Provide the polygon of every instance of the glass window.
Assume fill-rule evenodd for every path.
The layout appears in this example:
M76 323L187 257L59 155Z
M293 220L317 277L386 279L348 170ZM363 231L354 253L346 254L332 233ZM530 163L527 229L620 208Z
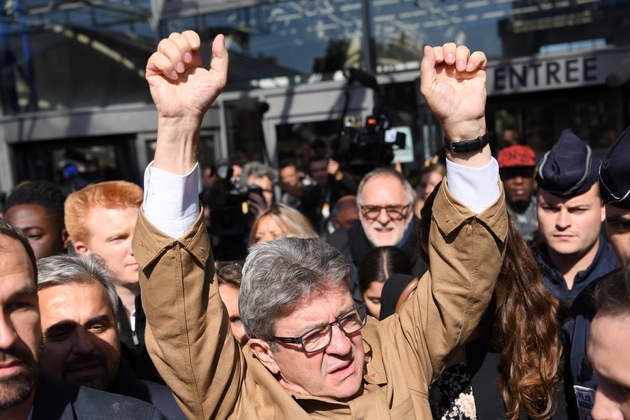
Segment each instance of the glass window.
M463 44L474 50L484 51L489 59L520 57L547 51L549 45L563 45L564 50L585 46L589 48L600 48L604 38L609 46L630 45L630 39L627 35L630 21L624 17L630 15L630 0L613 0L577 2L558 0L370 0L372 36L375 40L378 72L404 71L418 67L424 45L441 45L447 42Z
M314 72L330 79L337 70L350 67L362 67L362 33L361 2L357 0L296 0L277 2L193 17L176 18L163 22L162 33L166 34L184 29L195 29L200 33L204 42L210 43L218 33L225 34L231 63L229 83L234 86L267 87L282 87L307 81Z

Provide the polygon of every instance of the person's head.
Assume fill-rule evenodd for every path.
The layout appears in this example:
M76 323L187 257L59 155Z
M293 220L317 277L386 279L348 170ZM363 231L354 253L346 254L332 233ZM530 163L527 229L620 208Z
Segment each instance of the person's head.
M335 204L331 212L331 216L335 229L347 229L356 224L359 220L359 213L356 196L352 195L347 195L339 199Z
M438 183L446 176L446 166L439 163L435 163L428 166L422 169L420 173L418 186L417 190L418 190L419 197L422 201L426 200L429 195L433 190Z
M605 208L601 199L597 182L599 159L593 155L591 149L568 129L562 133L559 140L541 160L536 176L538 191L537 216L542 237L549 250L550 255L577 261L593 253L599 243L601 224L605 219Z
M273 186L277 181L277 171L265 164L256 161L252 161L244 165L239 178L240 185L247 186L256 185L260 187L267 206L271 206L274 201Z
M317 235L310 223L299 211L289 206L277 203L273 205L265 210L257 217L252 226L249 241L250 245L263 242L271 241L283 236L291 236L301 238L305 238L316 237Z
M369 314L377 318L380 316L382 290L385 282L391 275L396 273L407 274L412 274L409 258L402 250L394 246L387 246L374 248L367 252L361 260L358 269L359 287L368 310Z
M20 185L7 199L4 206L4 217L15 226L22 230L28 239L37 259L66 252L68 244L68 235L64 225L64 204L65 198L61 191L56 185L46 181L32 181Z
M520 137L519 133L516 129L512 128L507 128L503 130L502 135L502 142L504 147L507 147L517 145L520 143Z
M607 152L602 161L599 173L599 184L601 197L606 206L606 229L609 240L621 265L626 267L630 259L630 165L628 161L630 154L630 127L624 131Z
M118 299L113 282L113 275L96 256L86 257L77 254L48 257L38 261L38 289L41 323L44 339L42 366L43 372L57 379L76 383L90 387L103 390L107 388L117 374L120 362L120 344L115 314L118 306Z
M280 168L279 172L281 183L293 187L299 187L301 183L300 180L300 172L297 167L294 160L290 158L286 158L280 162Z
M598 286L595 292L595 301L596 313L592 321L590 329L590 337L587 350L588 358L598 377L598 383L595 394L595 399L591 414L592 419L630 419L630 400L627 393L630 388L630 355L628 348L630 341L630 267L625 267L604 279Z
M241 283L242 273L242 267L239 263L233 262L216 262L216 272L219 288L219 292L222 300L226 308L228 315L232 332L234 336L241 346L245 345L248 339L241 320L238 304L238 297Z
M252 247L244 265L239 304L242 322L249 337L248 345L250 349L270 372L275 375L285 389L305 395L329 398L344 402L356 396L361 388L365 353L360 330L364 324L366 315L365 307L353 302L350 285L350 265L336 249L318 238L284 238L279 240L256 245Z
M110 181L92 185L69 195L65 204L65 223L76 252L85 256L96 254L102 258L107 266L114 274L114 284L118 287L137 287L139 279L138 265L133 253L131 244L140 205L143 199L143 193L140 187L135 184L123 181Z
M499 153L497 159L499 166L500 177L503 183L507 199L517 203L529 202L531 197L534 192L534 178L536 163L536 158L534 150L527 146L521 145L514 145L502 149Z
M322 187L326 187L328 182L328 157L319 154L309 157L309 173L311 177L315 180L318 186Z
M0 218L0 309L3 315L0 319L0 360L5 367L0 371L0 412L21 407L28 416L40 370L42 339L36 284L37 270L35 256L24 234L4 219Z
M364 231L368 239L373 246L394 246L399 244L402 240L408 227L412 220L413 216L412 206L414 201L413 191L408 181L395 170L387 168L377 168L364 176L358 187L357 201L360 211L360 220Z

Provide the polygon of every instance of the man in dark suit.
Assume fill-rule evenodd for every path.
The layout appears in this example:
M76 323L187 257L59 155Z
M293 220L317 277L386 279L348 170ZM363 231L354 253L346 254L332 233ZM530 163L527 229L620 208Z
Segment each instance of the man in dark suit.
M36 267L34 254L25 236L16 228L4 219L0 219L0 309L3 315L0 319L0 417L15 419L72 419L100 415L101 417L127 419L163 419L162 415L150 405L132 398L117 396L75 385L65 386L41 375L41 359L42 339L36 282Z

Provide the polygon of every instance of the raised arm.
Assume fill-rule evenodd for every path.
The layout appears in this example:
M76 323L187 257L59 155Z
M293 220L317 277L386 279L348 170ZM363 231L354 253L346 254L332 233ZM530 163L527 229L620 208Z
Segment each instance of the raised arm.
M446 138L454 142L474 139L486 133L485 111L486 93L486 74L485 70L487 62L485 54L481 52L470 53L469 49L463 46L458 47L453 43L448 43L441 47L424 46L424 56L421 66L421 91L430 109L442 125L445 131ZM450 161L464 166L481 167L490 162L491 158L490 148L486 147L477 152L458 154L453 154L447 151L447 157Z
M187 31L180 34L174 33L159 43L157 51L150 57L146 69L146 76L158 113L158 136L154 163L154 167L179 175L187 174L197 164L197 149L202 118L226 85L228 69L228 57L223 35L218 35L213 42L212 49L213 56L208 71L203 66L201 56L199 52L200 44L199 36L194 31Z
M158 134L155 159L145 172L145 199L133 239L133 248L141 270L140 279L143 307L147 317L145 340L154 364L175 395L187 416L191 418L226 418L233 409L241 392L244 361L230 330L227 314L218 294L218 286L213 280L214 266L207 234L200 215L197 194L197 149L202 118L226 85L228 58L222 35L217 36L212 45L213 57L208 71L203 66L199 51L200 39L196 33L188 31L181 34L173 34L160 42L157 51L148 60L146 76L158 113Z
M430 414L424 412L429 385L440 373L454 348L464 342L480 320L490 300L502 261L507 231L507 213L498 178L498 167L487 146L465 153L447 152L447 176L434 201L429 241L430 271L420 280L416 293L401 309L398 317L394 317L387 326L394 329L401 356L413 374L409 376L409 385L418 401L414 403L417 417L423 418ZM421 91L429 107L442 124L447 139L454 142L473 140L486 134L485 111L486 58L482 52L470 53L466 47L445 44L441 47L425 47L421 70Z

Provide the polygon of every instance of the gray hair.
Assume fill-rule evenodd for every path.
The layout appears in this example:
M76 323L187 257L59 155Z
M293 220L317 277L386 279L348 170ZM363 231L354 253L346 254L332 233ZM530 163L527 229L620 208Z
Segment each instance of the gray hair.
M90 284L99 283L104 287L111 305L114 317L118 308L118 298L113 281L114 276L106 266L102 258L94 255L87 257L77 254L67 254L48 257L38 260L37 264L38 274L37 283L38 291L56 286L72 284Z
M267 177L271 180L273 184L276 184L278 180L278 172L274 169L267 165L256 161L252 161L254 162L249 162L243 166L239 181L242 186L247 186L247 179L251 176L258 178Z
M358 187L357 198L357 205L360 206L363 204L363 190L367 182L372 179L377 178L391 177L399 181L407 198L409 204L413 204L415 200L412 186L404 176L395 170L390 168L376 168L363 177Z
M243 274L239 298L239 308L242 322L248 337L268 339L274 336L277 321L291 314L300 305L314 296L334 290L341 290L351 292L350 283L350 265L339 251L319 238L301 238L289 237L252 246L243 268ZM275 343L271 342L272 350Z

